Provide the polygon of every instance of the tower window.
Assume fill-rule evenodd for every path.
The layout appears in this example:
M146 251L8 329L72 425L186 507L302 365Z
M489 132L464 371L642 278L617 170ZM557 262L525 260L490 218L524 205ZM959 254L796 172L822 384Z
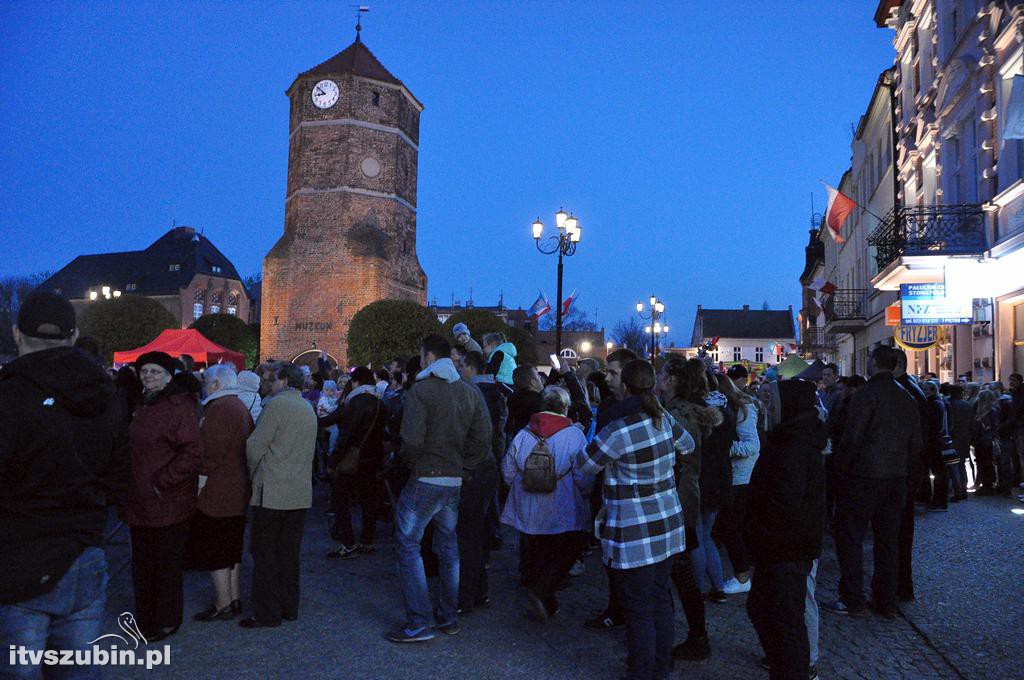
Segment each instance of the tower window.
M212 272L216 274L217 273L221 273L222 270L220 266L216 265L212 265Z
M380 94L377 90L372 93L372 104L375 106L380 106Z

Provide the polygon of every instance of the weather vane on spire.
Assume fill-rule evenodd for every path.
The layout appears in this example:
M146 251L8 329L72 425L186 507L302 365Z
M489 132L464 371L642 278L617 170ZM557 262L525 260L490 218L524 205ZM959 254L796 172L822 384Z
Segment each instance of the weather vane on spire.
M357 20L356 29L356 37L355 41L360 43L361 22L361 18L363 14L370 11L370 7L366 5L353 5L351 6L357 9L356 16Z

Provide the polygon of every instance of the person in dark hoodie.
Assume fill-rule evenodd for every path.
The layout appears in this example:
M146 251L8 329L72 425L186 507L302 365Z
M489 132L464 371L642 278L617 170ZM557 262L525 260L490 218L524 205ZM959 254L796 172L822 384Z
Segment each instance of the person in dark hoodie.
M498 532L498 465L506 449L505 425L508 415L504 391L496 382L494 376L486 373L486 363L481 352L470 351L462 360L459 370L462 379L475 386L483 395L491 423L491 440L490 455L465 461L457 527L460 559L459 613L469 613L476 607L490 606L489 587L486 566L492 545Z
M203 455L194 393L171 379L181 363L162 352L150 352L140 356L135 363L144 389L143 399L133 415L129 431L131 450L131 475L128 495L120 507L121 516L131 528L132 558L132 573L136 615L140 628L150 643L161 640L175 633L181 624L183 603L182 572L190 517L196 505L198 490L198 469Z
M107 509L126 486L129 465L125 405L108 376L92 359L72 347L77 336L75 312L69 302L54 293L40 292L25 297L12 333L20 356L0 371L0 495L0 640L39 653L46 649L85 650L101 633L108 568L103 549Z
M541 394L544 384L537 369L531 364L519 364L512 373L512 378L515 390L508 398L508 417L505 428L508 439L513 439L522 428L527 426L534 414L542 411L542 403Z
M748 614L767 657L771 680L816 677L816 672L810 667L809 644L804 615L807 578L813 562L821 553L825 509L823 449L827 440L826 430L817 409L817 397L814 383L804 380L779 381L781 420L770 434L751 475L749 487L749 513L745 529L747 544L755 563L747 606Z

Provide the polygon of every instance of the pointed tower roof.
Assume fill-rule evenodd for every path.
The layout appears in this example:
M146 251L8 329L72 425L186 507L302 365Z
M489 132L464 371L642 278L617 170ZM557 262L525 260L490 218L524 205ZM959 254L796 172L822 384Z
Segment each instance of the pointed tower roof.
M301 73L300 77L310 75L348 73L401 86L405 86L402 82L389 72L357 36L355 41L345 49L324 62L305 72Z

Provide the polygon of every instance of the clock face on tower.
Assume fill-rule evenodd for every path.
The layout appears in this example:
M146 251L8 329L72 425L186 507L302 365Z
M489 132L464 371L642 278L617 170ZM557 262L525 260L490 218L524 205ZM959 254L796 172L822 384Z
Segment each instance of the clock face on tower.
M337 84L330 80L320 80L313 88L312 93L312 101L319 109L326 109L331 107L338 101L339 95L339 89Z

